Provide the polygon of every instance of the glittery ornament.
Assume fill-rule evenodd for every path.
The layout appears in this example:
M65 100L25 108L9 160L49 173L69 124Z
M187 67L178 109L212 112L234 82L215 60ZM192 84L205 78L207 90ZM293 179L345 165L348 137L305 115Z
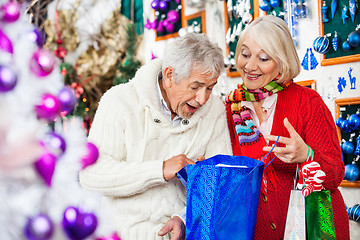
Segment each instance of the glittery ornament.
M341 126L340 127L343 132L350 132L351 128L350 130L349 123L349 122L346 118L341 124Z
M352 21L354 24L356 13L356 1L354 0L349 0L349 10Z
M327 16L327 12L328 6L327 8L326 3L327 2L323 1L323 5L321 9L322 9L322 22L325 23L329 22L329 20Z
M301 64L302 66L305 70L309 70L308 61L309 63L309 49L308 47L306 54L304 56L303 60Z
M349 219L357 222L360 223L360 204L355 204L353 207L347 208L347 213L349 217Z
M8 92L14 89L17 83L18 79L16 74L11 68L4 65L0 65L0 93L7 92Z
M353 153L355 148L354 149L354 144L350 141L346 141L342 143L341 147L342 151L346 154L350 154Z
M318 62L312 51L311 47L310 49L310 70L312 70L316 68L318 64Z
M87 147L87 151L86 155L81 158L81 162L82 166L83 169L90 165L94 164L97 160L99 156L99 152L98 149L93 143L89 142L88 142L86 146Z
M359 176L359 169L357 165L353 164L348 164L346 165L345 166L345 174L344 179L348 181L353 182L357 180Z
M54 225L50 218L45 214L39 214L39 215L29 218L26 224L24 231L25 235L28 240L51 240L54 232Z
M344 120L340 115L339 119L338 117L335 122L337 127L341 127L341 125Z
M360 116L356 114L353 114L349 116L348 119L349 123L349 127L353 130L355 130L359 129L360 123Z
M318 37L314 40L313 45L314 50L319 53L324 54L329 50L329 39L325 36L321 37Z
M356 147L354 151L354 155L360 155L360 135L359 135L356 140Z
M60 111L60 104L58 100L54 95L46 93L46 94L43 95L41 103L35 107L35 110L39 118L45 119L49 121L53 121L56 117Z
M332 40L332 44L334 51L337 51L339 42L337 35L337 33L335 30L334 37Z
M44 153L34 164L35 168L39 175L44 181L46 185L50 187L51 186L53 174L55 170L56 162L56 157L52 154L48 152L46 153Z
M0 7L0 19L4 22L11 23L16 21L19 19L21 11L21 4L15 1L8 1L10 2L6 3Z
M37 76L40 77L44 77L48 75L53 71L55 63L55 57L48 51L44 49L40 49L36 51L35 51L30 61L30 68L33 73Z
M68 237L72 240L82 240L94 233L97 227L97 217L92 213L83 212L82 210L75 207L69 206L71 207L66 208L64 212L62 222L62 226L64 230Z
M11 54L13 54L13 46L10 39L7 36L0 28L0 50L7 52Z

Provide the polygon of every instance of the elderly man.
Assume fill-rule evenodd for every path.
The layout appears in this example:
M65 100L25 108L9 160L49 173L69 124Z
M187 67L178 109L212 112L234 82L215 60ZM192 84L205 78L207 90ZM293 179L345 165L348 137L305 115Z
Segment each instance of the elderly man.
M221 100L211 94L224 65L222 50L215 44L211 43L205 35L188 34L184 37L176 39L170 44L162 61L158 59L153 60L138 70L135 77L128 83L113 87L105 93L100 102L89 135L89 140L98 146L100 153L99 161L80 172L80 182L83 187L101 192L111 200L117 231L123 240L183 239L185 230L186 190L175 174L188 164L194 164L194 160L200 160L218 154L228 154L232 153L224 106Z

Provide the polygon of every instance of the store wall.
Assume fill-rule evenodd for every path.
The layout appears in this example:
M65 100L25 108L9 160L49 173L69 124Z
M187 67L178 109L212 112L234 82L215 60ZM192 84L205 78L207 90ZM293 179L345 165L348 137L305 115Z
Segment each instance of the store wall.
M339 98L360 97L360 62L349 63L326 66L321 66L320 61L320 53L314 52L316 58L319 63L316 69L308 71L304 69L294 81L311 80L316 80L316 90L322 97L324 101L332 113L335 120L335 107L334 100ZM189 15L205 9L206 11L206 34L223 49L225 54L225 34L224 11L224 1L207 1L202 8L190 8L187 3L188 0L184 0L185 8L184 6L185 15ZM307 0L306 3L309 9L309 16L305 19L300 20L298 27L298 52L301 62L308 48L311 48L315 38L319 36L318 5L317 0ZM145 30L144 37L144 54L145 62L150 61L152 52L156 57L161 57L164 52L164 48L171 40L155 41L155 32L152 30ZM347 206L350 207L360 203L360 188L340 188ZM218 87L214 90L218 95L221 91L227 93L234 88L242 80L239 78L231 78L224 75L220 77ZM348 85L341 94L337 87L339 77L345 77L349 83L348 71L351 67L353 69L352 76L357 77L356 89L351 89ZM360 239L360 223L350 221L351 239ZM144 17L153 20L153 10L150 6L151 0L144 0Z

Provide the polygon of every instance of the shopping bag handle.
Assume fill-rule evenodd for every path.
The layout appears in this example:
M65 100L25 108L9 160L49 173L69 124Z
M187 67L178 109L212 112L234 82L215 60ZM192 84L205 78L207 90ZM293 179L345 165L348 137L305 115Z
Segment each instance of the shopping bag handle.
M272 152L279 140L280 136L278 136L277 141L276 139L275 143L269 152L263 157L261 161L264 161L262 160L266 159L267 156ZM263 168L266 169L269 165L276 157L275 155L275 157L271 159L271 161ZM280 143L277 145L280 146Z

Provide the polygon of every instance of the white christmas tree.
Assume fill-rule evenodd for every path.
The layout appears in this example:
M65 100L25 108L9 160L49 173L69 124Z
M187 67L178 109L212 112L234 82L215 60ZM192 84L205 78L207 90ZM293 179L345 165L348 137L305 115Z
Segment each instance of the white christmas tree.
M82 126L82 119L67 116L73 109L77 101L73 90L64 85L62 76L59 69L59 63L54 54L42 48L44 41L43 36L37 28L28 22L28 16L23 14L25 7L16 1L8 1L0 0L0 204L0 240L10 240L27 239L31 240L64 239L79 240L86 239L109 240L119 240L118 234L114 233L109 206L102 196L85 190L80 187L78 180L78 171L95 162L99 154L97 148L86 140L86 131Z

